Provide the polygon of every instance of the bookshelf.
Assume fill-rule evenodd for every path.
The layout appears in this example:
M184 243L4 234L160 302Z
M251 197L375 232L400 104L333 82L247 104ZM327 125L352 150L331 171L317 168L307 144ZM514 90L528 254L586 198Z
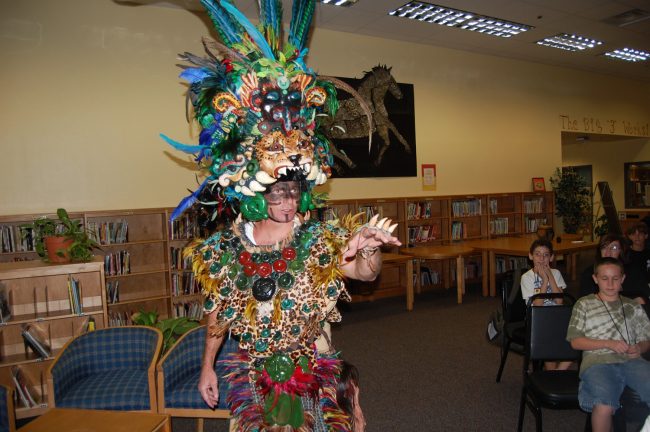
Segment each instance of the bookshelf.
M553 192L534 192L522 194L522 210L523 218L522 233L535 233L540 225L553 225L554 207Z
M488 236L488 224L486 206L488 197L484 196L468 196L454 197L450 199L451 214L450 231L450 241L456 241L484 238Z
M495 195L488 195L487 200L488 204L489 226L489 237L492 238L500 236L508 236L517 235L522 233L522 221L523 219L521 210L522 204L522 195L518 194L497 194Z
M406 216L407 242L408 246L441 244L449 239L448 233L450 228L449 221L448 199L435 199L431 198L429 199L410 201L406 200Z
M0 324L0 382L16 389L16 382L22 382L21 391L29 393L25 403L19 394L15 412L18 419L43 414L47 409L47 402L45 372L54 357L68 340L86 331L91 320L96 328L107 327L107 311L104 299L104 267L102 258L97 257L94 261L88 263L56 265L44 263L39 260L0 263L0 290L3 294L11 316ZM78 285L77 296L69 288L70 282ZM26 339L36 338L36 345L29 346ZM45 350L40 355L37 348ZM15 375L20 380L14 380Z

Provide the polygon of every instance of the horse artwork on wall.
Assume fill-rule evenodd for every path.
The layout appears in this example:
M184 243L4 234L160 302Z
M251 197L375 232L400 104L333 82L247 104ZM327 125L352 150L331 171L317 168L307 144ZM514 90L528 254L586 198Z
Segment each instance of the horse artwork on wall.
M351 96L340 100L339 108L335 116L321 116L321 122L325 133L332 143L332 153L334 157L333 178L392 177L417 176L413 85L397 83L391 73L391 67L379 65L374 67L361 78L337 78L355 89L368 106L372 114L372 145L369 153L368 146L368 120L363 108L357 99ZM339 96L346 92L340 91Z

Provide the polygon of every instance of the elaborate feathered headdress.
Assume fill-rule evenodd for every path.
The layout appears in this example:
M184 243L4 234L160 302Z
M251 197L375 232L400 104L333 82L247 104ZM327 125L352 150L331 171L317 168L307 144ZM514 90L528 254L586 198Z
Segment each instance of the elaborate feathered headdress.
M241 212L244 218L254 221L268 217L263 193L269 185L283 179L298 180L304 185L298 209L303 212L314 207L312 187L325 183L331 172L332 158L327 138L317 130L317 115L325 106L331 115L338 109L335 86L353 92L347 85L331 77L319 77L305 64L306 46L316 0L294 0L288 38L283 42L281 0L259 0L260 24L256 27L228 0L201 0L214 24L223 43L203 39L203 43L208 57L202 58L186 52L179 57L189 63L179 76L189 82L188 100L192 105L194 117L202 128L198 145L185 145L161 135L170 144L177 149L195 155L200 166L208 172L206 180L189 196L182 200L172 216L177 217L188 208L198 203L211 204L214 208L212 218L223 212Z

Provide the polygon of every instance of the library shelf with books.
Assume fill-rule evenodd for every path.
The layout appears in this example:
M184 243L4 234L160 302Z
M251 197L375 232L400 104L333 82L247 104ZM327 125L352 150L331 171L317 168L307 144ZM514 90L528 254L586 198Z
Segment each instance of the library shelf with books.
M554 211L554 201L553 192L548 191L546 192L538 192L524 193L522 196L522 210L523 218L522 233L536 233L540 225L553 225Z
M407 244L410 246L423 245L430 245L441 244L449 239L448 235L449 227L448 200L444 199L430 199L407 201L405 205L406 211Z
M486 195L452 197L450 200L451 214L450 221L450 240L455 241L484 238L488 238L488 223L486 209Z
M0 263L0 289L4 292L10 316L0 323L0 383L16 388L18 399L15 415L18 419L42 414L47 408L45 372L52 360L67 341L91 328L104 328L107 324L107 312L104 297L104 273L103 260L97 256L92 262L54 265L37 260Z
M521 194L494 194L487 197L489 216L489 237L509 236L521 234L522 219L521 208L522 198Z
M169 317L171 309L169 283L167 227L166 217L167 213L165 209L142 209L136 210L97 211L85 213L86 226L100 244L100 248L94 252L104 258L106 284L106 300L108 311L108 321L110 326L130 324L130 315L141 310L158 312L160 320Z

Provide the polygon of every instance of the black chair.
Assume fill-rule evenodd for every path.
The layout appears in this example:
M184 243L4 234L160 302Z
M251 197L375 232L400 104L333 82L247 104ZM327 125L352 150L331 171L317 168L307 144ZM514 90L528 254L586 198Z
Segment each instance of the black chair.
M566 339L567 330L571 315L573 302L573 298L567 294L558 293L556 294L540 294L533 296L527 310L522 392L519 411L518 426L518 432L522 431L524 415L526 406L532 410L536 420L536 428L537 432L542 432L542 408L557 409L579 409L578 397L579 379L578 370L543 370L543 361L547 360L560 361L579 361L581 353L573 349ZM564 298L563 304L554 306L532 306L532 302L538 298L559 298Z
M525 325L526 305L523 299L520 291L521 275L521 268L504 273L501 286L501 302L502 314L504 322L502 334L501 353L500 363L495 382L499 383L510 350L520 353L522 353L525 340ZM512 349L514 344L517 349Z

